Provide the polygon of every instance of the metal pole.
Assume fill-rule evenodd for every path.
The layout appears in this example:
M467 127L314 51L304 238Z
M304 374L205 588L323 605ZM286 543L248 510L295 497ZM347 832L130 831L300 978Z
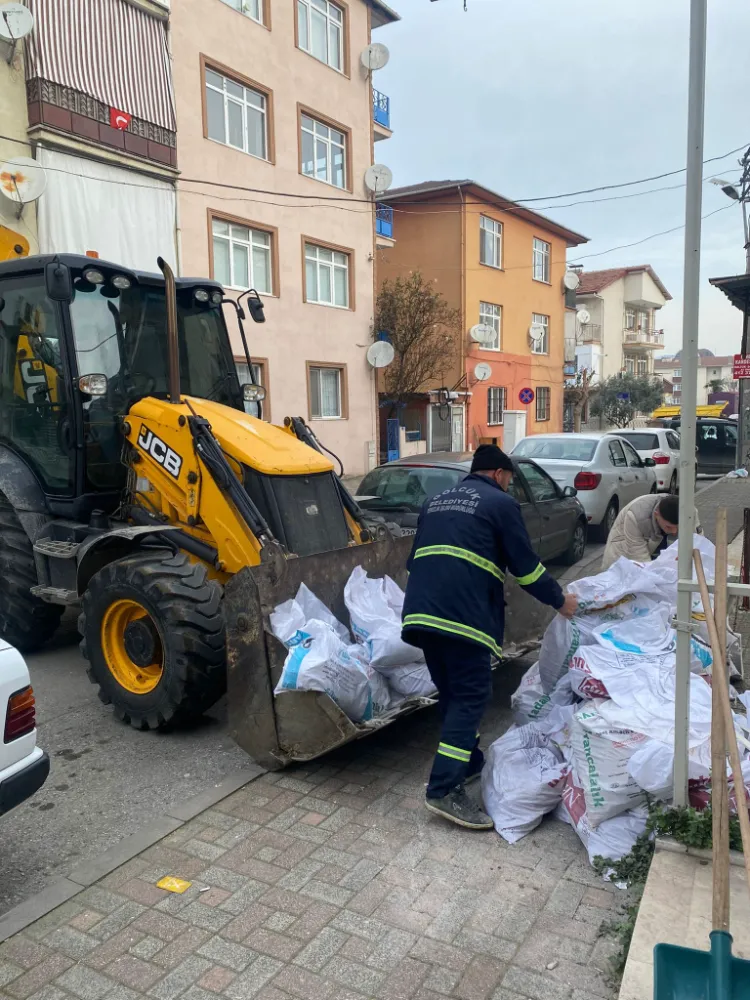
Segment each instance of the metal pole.
M687 180L686 203L683 324L683 339L681 359L682 379L679 516L680 534L678 557L679 579L690 580L693 574L692 541L695 524L694 498L696 457L695 453L698 356L702 190L702 173L704 124L707 0L691 0L688 102ZM690 593L678 591L675 715L674 802L677 807L687 805L687 780L689 712L691 599Z

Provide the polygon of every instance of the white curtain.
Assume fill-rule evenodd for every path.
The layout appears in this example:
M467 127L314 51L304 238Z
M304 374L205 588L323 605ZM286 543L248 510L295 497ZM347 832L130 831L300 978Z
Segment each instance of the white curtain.
M172 184L112 165L39 147L36 158L47 172L47 188L38 203L39 253L81 253L97 251L100 258L134 269L156 272L158 255L175 267L175 192Z

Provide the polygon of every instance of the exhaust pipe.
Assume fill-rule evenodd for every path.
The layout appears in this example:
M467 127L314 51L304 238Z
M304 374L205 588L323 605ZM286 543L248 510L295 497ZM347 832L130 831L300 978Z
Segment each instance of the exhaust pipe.
M172 267L160 256L157 263L164 276L166 305L168 361L168 391L171 403L180 403L180 381L179 348L177 322L176 284Z

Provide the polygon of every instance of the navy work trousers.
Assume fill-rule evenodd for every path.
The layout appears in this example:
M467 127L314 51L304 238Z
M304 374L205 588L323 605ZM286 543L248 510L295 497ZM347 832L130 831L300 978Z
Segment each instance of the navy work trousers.
M430 674L439 692L439 706L442 722L441 737L427 788L427 798L441 798L458 786L468 777L480 771L485 758L479 747L479 726L492 692L491 665L491 654L488 648L443 634L424 631L419 634L419 644L423 650Z

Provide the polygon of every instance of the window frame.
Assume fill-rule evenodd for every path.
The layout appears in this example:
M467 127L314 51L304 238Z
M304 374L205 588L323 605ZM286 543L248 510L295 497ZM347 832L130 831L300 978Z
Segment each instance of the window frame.
M354 279L355 253L353 249L337 245L303 234L301 238L302 272L302 294L304 303L329 308L333 308L340 311L355 311L355 284ZM308 244L315 247L346 255L348 259L348 304L344 306L308 299L307 294L306 267L306 248Z
M504 227L503 222L483 213L480 213L479 222L479 259L480 265L490 267L497 270L503 270L503 247ZM490 263L482 259L483 241L483 232L493 232L497 247L498 263ZM485 220L491 223L500 230L496 232L490 229L486 229L484 225Z
M544 326L546 331L544 336L540 342L543 348L542 350L537 349L534 342L531 343L531 353L537 355L549 355L550 351L550 316L545 314L539 314L532 312L531 324L538 323Z
M306 383L308 410L308 420L312 420L329 422L336 420L348 420L349 416L348 391L348 375L346 363L317 361L306 361ZM333 369L339 371L339 390L340 416L312 416L311 369Z
M504 413L506 408L507 398L507 388L503 386L489 386L487 392L487 426L503 426L504 422ZM499 393L499 419L495 420L491 419L493 408L491 400L491 394L496 392Z
M537 422L546 422L551 420L551 386L537 386L535 393L535 401L536 405L535 416ZM540 402L542 398L546 399L545 415L540 416ZM544 396L540 395L540 391L544 391Z
M266 390L266 396L262 402L263 415L261 419L267 422L271 422L271 411L270 388L268 358L261 358L251 355L251 362L253 366L261 368L261 376L259 384L263 386ZM235 365L240 364L247 365L247 360L244 355L234 354Z
M497 347L490 347L484 344L480 344L476 345L479 350L498 352L502 351L502 314L503 310L501 305L480 300L479 307L479 323L481 324L485 322L483 318L483 307L489 307L497 310L497 315L492 318L497 319ZM487 323L490 325L494 327L494 323ZM489 316L489 313L484 314Z
M201 101L203 136L207 140L223 147L251 157L260 162L275 164L276 160L274 119L274 95L270 88L201 53L200 58L201 88ZM265 134L266 156L264 157L211 137L208 129L207 70L246 88L254 90L265 98Z
M621 443L618 439L611 439L607 441L608 449L608 454L611 465L615 468L627 468L628 464L627 457ZM615 460L617 447L619 447L622 454L622 464L620 464Z
M337 68L327 60L321 60L308 49L302 47L300 43L298 14L299 4L298 0L292 0L293 6L294 41L296 49L313 59L319 64L324 66L345 77L350 78L350 33L349 29L350 21L349 5L343 0L327 0L330 6L335 7L342 11L341 34L341 68ZM310 0L302 0L308 8L308 38L310 21L309 14ZM330 21L326 14L327 26L326 38L328 43L331 39L328 28Z
M271 30L271 0L258 0L258 2L261 16L259 20L242 9L234 6L232 0L221 0L228 8L245 17L252 22L266 28L267 30ZM244 0L239 0L240 5Z
M546 284L551 284L551 255L552 247L551 243L534 236L532 239L532 279ZM537 257L538 253L541 257L542 265L542 277L537 277ZM537 244L541 244L546 250L537 247Z
M215 266L213 240L213 224L214 220L244 227L266 233L270 238L271 291L260 293L266 296L278 298L280 294L279 285L280 276L279 267L278 234L277 227L228 214L209 208L207 212L208 245L209 249L209 277L215 281ZM235 291L239 290L234 286L224 286L230 290Z
M335 190L353 192L352 179L352 133L351 128L309 107L298 102L297 109L298 172L302 177L334 188ZM310 174L305 173L303 169L302 130L302 116L310 118L320 124L341 132L345 137L344 150L344 186L340 187L329 181L318 178Z

